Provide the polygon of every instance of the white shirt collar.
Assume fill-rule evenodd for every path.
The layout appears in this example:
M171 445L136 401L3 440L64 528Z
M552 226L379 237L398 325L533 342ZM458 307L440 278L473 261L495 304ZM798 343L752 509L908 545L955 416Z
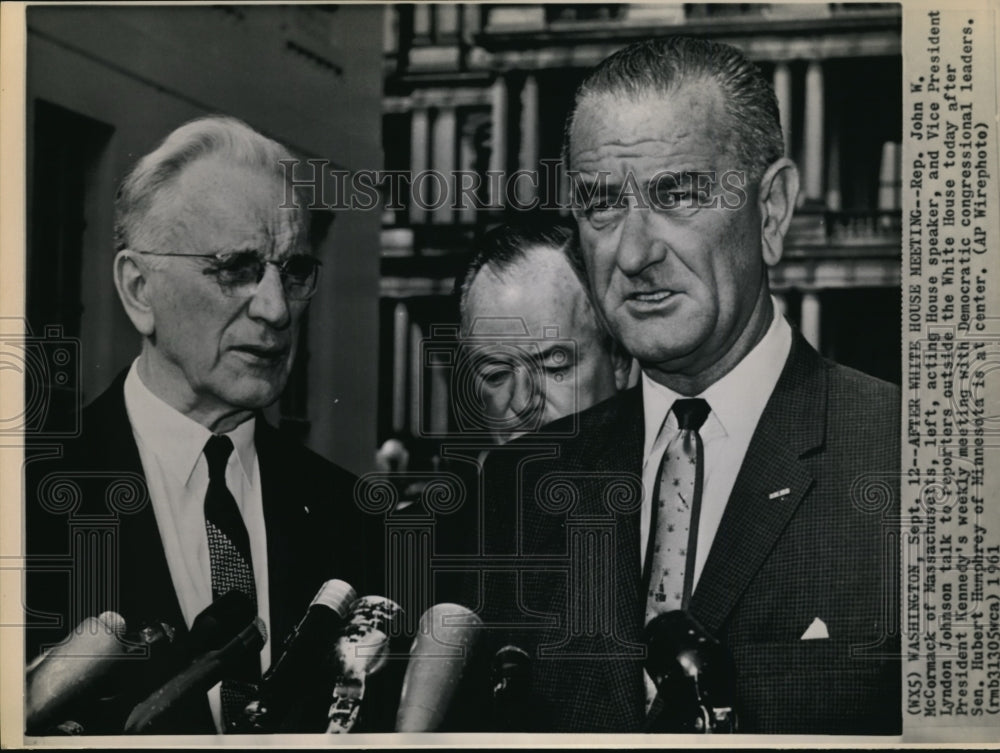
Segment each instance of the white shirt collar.
M132 427L152 454L161 460L163 466L182 484L187 484L212 432L204 426L182 414L151 392L139 377L136 358L127 374L124 386L125 403ZM255 418L251 418L225 434L232 440L241 470L248 482L253 482L256 458L254 446Z
M761 341L729 372L697 396L706 400L723 433L728 436L752 435L777 382L791 349L792 333L790 325L778 312L777 304L772 299L775 313L771 324ZM645 429L643 458L648 458L665 419L675 400L686 398L642 373L642 383Z

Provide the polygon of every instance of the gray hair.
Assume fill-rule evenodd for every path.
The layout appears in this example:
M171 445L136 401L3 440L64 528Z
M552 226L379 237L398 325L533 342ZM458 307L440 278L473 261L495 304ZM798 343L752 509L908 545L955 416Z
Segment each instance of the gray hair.
M212 155L220 155L236 164L271 172L284 179L285 171L279 161L294 159L292 153L282 145L262 135L240 120L229 116L213 115L190 121L174 130L151 152L141 158L121 183L115 201L115 239L117 251L125 248L150 249L160 240L159 230L150 220L150 211L158 197L173 184L183 169L197 160ZM302 215L302 222L306 223L304 204L296 201Z
M701 38L678 36L668 36L634 43L609 56L590 72L577 89L573 108L567 118L564 134L564 160L569 167L569 140L576 110L587 97L602 94L636 96L648 92L667 94L686 82L696 82L700 79L715 80L724 95L725 109L732 134L731 147L742 168L747 170L751 181L757 181L769 166L784 155L784 144L777 102L772 85L752 63L736 47Z

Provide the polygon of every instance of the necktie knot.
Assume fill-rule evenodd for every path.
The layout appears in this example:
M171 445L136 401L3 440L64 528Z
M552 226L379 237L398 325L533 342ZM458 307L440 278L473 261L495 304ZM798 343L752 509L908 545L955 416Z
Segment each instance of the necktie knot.
M680 430L699 431L711 411L709 404L703 398L675 400L672 409L677 419Z
M234 446L229 436L213 434L205 445L204 452L208 465L209 478L211 482L224 480L226 467Z

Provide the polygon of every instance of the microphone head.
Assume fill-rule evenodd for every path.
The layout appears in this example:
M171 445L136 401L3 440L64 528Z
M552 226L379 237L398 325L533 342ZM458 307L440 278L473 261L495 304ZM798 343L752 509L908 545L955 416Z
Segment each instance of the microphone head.
M494 656L493 666L496 673L508 676L518 675L522 674L529 669L530 663L530 656L522 649L513 645L508 645L499 649Z
M402 613L401 607L395 602L385 597L377 596L365 596L355 601L350 610L348 621L334 648L334 658L338 666L339 674L358 678L375 673L384 667L387 660L389 636L394 623Z
M111 632L120 637L126 632L126 623L123 617L115 611L105 611L99 615L96 619L107 631Z
M396 723L396 731L403 732L434 731L440 727L471 655L480 636L481 619L469 609L461 605L445 603L433 606L421 616L418 633L410 649L410 659L404 679Z
M492 689L494 729L499 732L533 730L535 722L530 703L531 668L529 655L521 648L511 645L507 645L498 650L493 658L492 669Z
M654 680L658 677L686 677L697 680L725 669L728 663L728 655L721 643L687 612L682 610L675 610L659 614L645 626L644 637L647 648L646 669Z
M341 618L346 619L352 605L357 600L357 596L353 586L342 580L332 579L325 582L318 591L310 604L310 608L315 605L323 606L337 613Z
M526 687L530 679L530 657L524 650L516 646L508 645L498 650L494 656L493 667L494 694L510 692L515 690L519 692Z
M695 726L692 731L720 731L731 722L731 716L721 717L733 707L735 696L735 667L727 649L692 616L683 610L675 610L658 615L646 625L644 636L647 647L646 669L662 696L675 699L673 712L683 723L692 722ZM702 714L698 709L709 710L709 725L696 726ZM716 711L721 715L715 719Z
M84 698L109 676L117 666L116 660L127 654L128 644L122 639L126 629L125 620L117 613L109 611L84 620L69 634L65 640L31 663L26 673L25 694L26 728L29 734L35 734L57 720L57 716L67 710L70 705Z

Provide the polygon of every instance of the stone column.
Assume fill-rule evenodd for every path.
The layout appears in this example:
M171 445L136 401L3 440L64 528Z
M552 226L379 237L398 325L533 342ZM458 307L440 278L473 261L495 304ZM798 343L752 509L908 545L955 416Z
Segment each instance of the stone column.
M839 130L834 126L829 129L829 150L827 162L827 174L826 207L830 210L836 212L842 210L842 200L840 174L840 137Z
M423 374L421 345L422 337L422 330L418 322L410 322L410 346L410 420L409 431L416 436L421 435L421 419L423 408L422 392L423 386Z
M466 175L474 172L476 158L474 141L475 129L467 121L460 130L459 145L459 170ZM465 224L473 224L476 218L477 204L471 192L461 192L461 186L456 186L460 198L459 221ZM467 184L471 182L471 178L462 178Z
M412 186L417 180L418 175L427 170L428 164L427 158L429 135L429 112L424 108L413 109L411 124L411 134L410 177ZM411 194L409 212L410 224L421 224L427 221L427 214L420 203L415 188L411 188Z
M822 201L824 197L823 165L824 161L824 84L822 64L818 61L811 61L808 65L805 78L804 164L805 192L806 200Z
M537 172L538 166L538 84L534 75L529 74L526 79L521 94L520 145L518 160L519 169ZM517 195L520 205L529 205L533 199L537 198L537 183L523 178L518 181L517 188Z
M393 382L392 425L394 431L399 432L405 430L406 418L406 402L407 364L409 317L407 306L404 302L398 302L394 310L393 321Z
M436 435L440 436L446 433L448 428L448 406L449 400L448 377L451 371L440 366L430 369L430 419L429 423L431 431Z
M787 63L781 62L776 64L773 76L773 81L784 139L785 156L792 157L791 132L792 108L792 83L791 72Z
M508 102L507 97L507 83L503 76L499 76L491 88L491 150L489 168L490 172L506 172L507 134L506 130ZM490 187L490 206L501 206L504 202L503 190L504 180L489 179L488 183ZM496 193L499 187L499 195Z
M433 223L450 224L453 220L456 138L456 115L454 107L444 107L439 110L434 122L431 161L431 167L441 178L428 184L427 199L436 202L431 212Z

